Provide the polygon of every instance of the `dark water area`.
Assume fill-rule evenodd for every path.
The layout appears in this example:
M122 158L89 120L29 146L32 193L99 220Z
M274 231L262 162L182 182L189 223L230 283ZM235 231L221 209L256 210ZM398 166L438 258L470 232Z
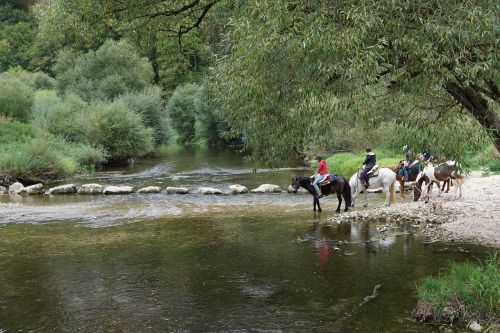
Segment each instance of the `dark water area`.
M311 212L311 196L282 194L264 195L251 194L235 196L171 195L161 193L153 195L99 196L44 196L0 199L0 324L0 332L313 332L440 332L440 327L422 325L411 320L409 314L416 303L415 286L422 277L443 271L451 261L475 260L486 257L490 248L454 243L432 243L404 228L382 234L377 231L377 223L327 224L337 203L331 198L322 199L324 212L320 214ZM262 183L272 183L285 187L294 174L309 174L309 169L297 165L277 170L261 168L253 175L253 167L234 153L202 151L196 158L185 151L176 151L171 155L124 169L102 172L74 179L74 183L93 182L119 184L173 186L177 185L226 187L236 182L251 188ZM377 206L383 201L382 195L372 195L370 205Z

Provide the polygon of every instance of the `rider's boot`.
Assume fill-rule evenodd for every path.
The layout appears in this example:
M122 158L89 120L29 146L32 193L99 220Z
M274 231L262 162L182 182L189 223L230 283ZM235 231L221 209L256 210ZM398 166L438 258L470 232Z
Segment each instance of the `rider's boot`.
M316 191L316 196L318 199L322 197L323 197L323 193L322 195L321 190L317 190L319 191Z
M367 189L369 186L369 177L366 175L365 174L364 180L365 184L364 185Z

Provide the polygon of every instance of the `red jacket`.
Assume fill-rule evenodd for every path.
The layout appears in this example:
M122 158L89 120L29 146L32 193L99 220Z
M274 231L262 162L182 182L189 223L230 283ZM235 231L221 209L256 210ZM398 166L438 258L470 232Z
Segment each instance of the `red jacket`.
M328 172L327 165L325 161L326 160L321 160L318 165L318 167L317 172L321 175L327 174Z

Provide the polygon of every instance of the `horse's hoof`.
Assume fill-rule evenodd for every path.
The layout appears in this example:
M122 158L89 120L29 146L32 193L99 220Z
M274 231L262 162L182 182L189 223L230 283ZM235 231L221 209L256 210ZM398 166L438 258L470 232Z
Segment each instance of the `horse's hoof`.
M390 206L390 204L385 204L386 207Z
M365 204L362 206L366 208L368 205L369 204Z
M344 212L347 212L348 210L348 208L346 208L345 207Z
M334 211L337 213L340 213L340 209L338 209Z

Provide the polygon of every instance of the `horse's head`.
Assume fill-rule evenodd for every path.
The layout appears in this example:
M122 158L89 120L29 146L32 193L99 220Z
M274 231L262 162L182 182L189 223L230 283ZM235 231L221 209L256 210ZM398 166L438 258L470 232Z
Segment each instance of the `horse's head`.
M423 173L421 172L417 177L414 186L413 191L413 195L414 201L418 201L420 198L422 194L422 185L425 181L427 184L428 180L427 176Z
M310 186L310 178L308 177L294 177L296 178L292 178L292 182L290 186L289 185L288 193L292 193L296 194L298 190L302 185L306 190L309 184Z

